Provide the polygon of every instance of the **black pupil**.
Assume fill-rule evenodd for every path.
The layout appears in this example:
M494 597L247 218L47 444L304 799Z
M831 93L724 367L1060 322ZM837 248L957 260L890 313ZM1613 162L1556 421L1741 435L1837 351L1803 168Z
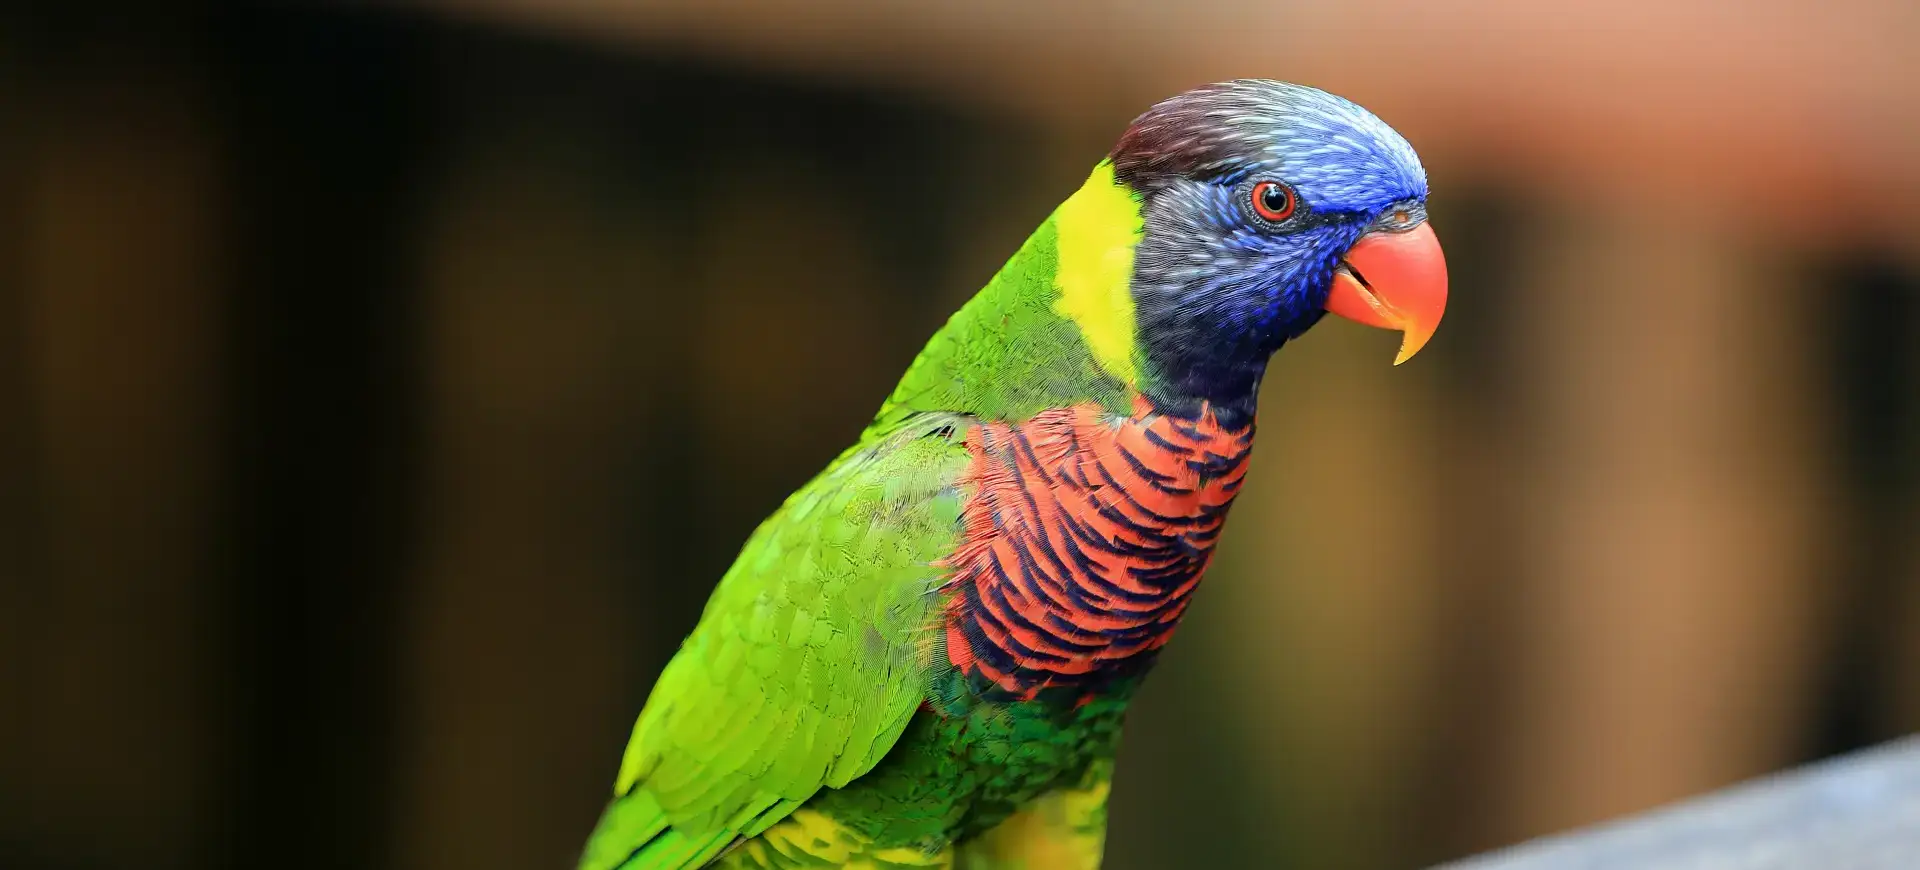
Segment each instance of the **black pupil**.
M1267 210L1276 213L1283 213L1288 210L1289 198L1287 191L1279 185L1275 184L1265 185L1262 195L1262 203Z

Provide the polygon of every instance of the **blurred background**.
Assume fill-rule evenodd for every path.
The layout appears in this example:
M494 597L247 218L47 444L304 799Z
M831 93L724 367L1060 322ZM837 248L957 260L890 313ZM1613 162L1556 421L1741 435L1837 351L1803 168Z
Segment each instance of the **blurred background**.
M1629 0L1584 4L1196 0L916 3L869 0L449 0L403 4L10 4L0 15L0 868L567 868L608 790L622 742L651 682L750 528L853 438L922 342L1081 180L1131 118L1155 100L1214 79L1262 75L1313 84L1359 100L1403 131L1424 154L1455 287L1446 325L1415 364L1389 367L1395 336L1331 322L1280 354L1265 389L1260 455L1205 591L1132 716L1113 811L1110 867L1414 867L1625 813L1920 729L1920 54L1920 7L1891 0Z

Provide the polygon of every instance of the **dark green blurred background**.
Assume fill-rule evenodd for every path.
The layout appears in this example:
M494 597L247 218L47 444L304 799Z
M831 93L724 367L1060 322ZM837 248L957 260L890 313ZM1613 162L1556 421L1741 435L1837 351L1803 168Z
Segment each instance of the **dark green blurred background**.
M1426 157L1455 290L1446 325L1414 364L1389 367L1396 337L1331 322L1279 355L1265 391L1259 456L1213 575L1132 719L1115 799L1111 867L1411 867L1619 814L1920 728L1920 101L1916 16L1894 0L1719 9L1704 2L1381 4L882 2L440 2L399 6L300 4L12 8L0 13L0 868L566 868L608 789L623 738L653 679L750 527L853 437L925 338L988 276L1149 102L1211 79L1259 75L1306 81L1359 99L1404 131Z

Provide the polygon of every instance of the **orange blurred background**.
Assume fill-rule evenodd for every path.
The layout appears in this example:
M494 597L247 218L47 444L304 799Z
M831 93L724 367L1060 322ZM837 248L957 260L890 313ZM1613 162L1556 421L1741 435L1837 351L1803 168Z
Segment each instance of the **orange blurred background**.
M1425 158L1454 288L1447 324L1416 362L1390 368L1394 336L1331 323L1279 354L1264 390L1260 457L1206 588L1132 717L1115 797L1110 867L1415 867L1653 805L1920 728L1920 54L1920 7L1892 0L1371 3L653 0L441 0L406 4L226 4L0 11L0 868L518 868L571 866L646 690L750 527L854 437L921 343L985 279L1151 101L1214 79L1260 75L1313 84L1358 100L1404 132Z

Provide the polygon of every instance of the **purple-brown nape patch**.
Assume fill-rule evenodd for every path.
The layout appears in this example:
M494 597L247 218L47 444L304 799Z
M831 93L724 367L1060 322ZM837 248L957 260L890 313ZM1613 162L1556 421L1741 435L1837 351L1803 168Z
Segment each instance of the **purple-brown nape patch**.
M1136 119L1123 134L1111 154L1116 178L1135 186L1156 186L1159 181L1174 177L1205 177L1222 172L1249 156L1246 152L1258 132L1248 127L1251 119L1273 115L1284 92L1278 83L1242 80L1203 86L1158 103Z

